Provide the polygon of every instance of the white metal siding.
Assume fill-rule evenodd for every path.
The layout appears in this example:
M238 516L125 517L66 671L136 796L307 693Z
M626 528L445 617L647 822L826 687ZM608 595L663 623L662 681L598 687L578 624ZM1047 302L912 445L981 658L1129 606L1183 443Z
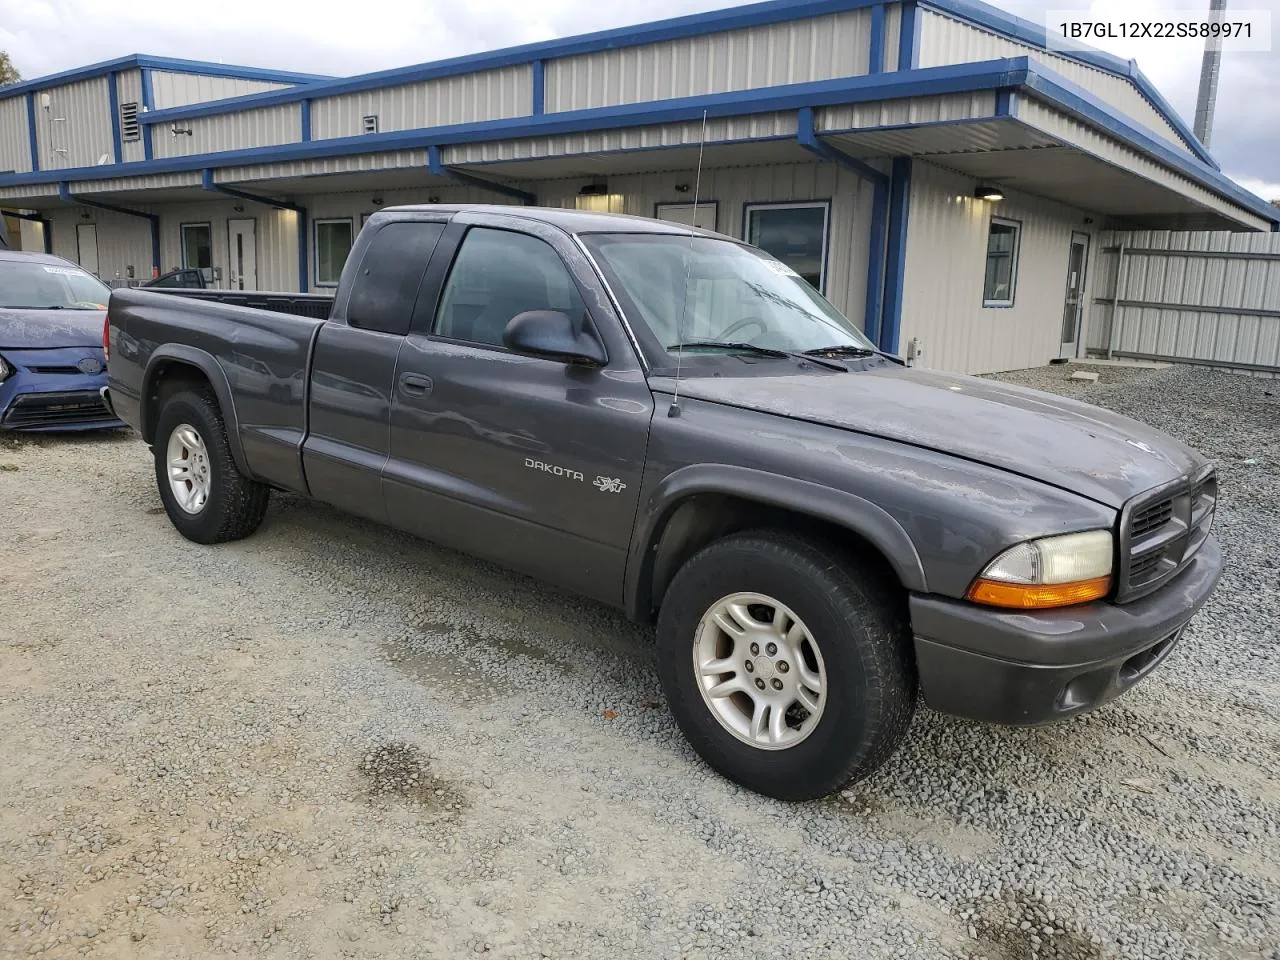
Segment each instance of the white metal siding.
M747 203L831 200L826 281L828 299L859 325L863 325L870 232L872 189L845 169L830 164L804 163L702 170L701 200L717 203L717 232L744 238L744 208ZM609 176L608 212L653 217L656 203L689 203L691 194L676 191L676 185L692 183L694 170L667 173ZM539 205L573 208L579 203L578 191L585 180L565 180L537 184Z
M901 21L901 4L891 4L886 6L884 62L884 70L889 73L898 69L898 54L900 41Z
M137 103L139 108L139 117L143 117L142 106L141 75L140 70L122 71L118 76L117 87L120 104L131 102ZM144 139L140 138L135 141L122 143L122 159L126 162L141 161L145 159Z
M904 353L911 338L919 338L923 352L918 366L964 373L980 373L1039 366L1059 356L1071 233L1090 231L1082 222L1086 213L1033 197L1013 193L1002 203L992 204L972 198L976 181L917 160L913 165L900 347ZM1007 308L982 307L987 238L991 216L1021 221L1014 306ZM1093 282L1087 278L1086 296L1092 296Z
M445 163L474 163L613 152L700 144L704 128L700 121L628 129L595 131L585 133L462 145L445 149ZM796 133L795 113L774 113L747 117L708 120L706 128L706 142L710 144L773 137L794 137Z
M377 115L380 132L528 116L532 108L532 82L531 67L523 65L314 100L312 107L312 136L317 140L360 135L363 131L362 117Z
M1076 147L1121 169L1128 170L1185 197L1197 204L1219 213L1249 229L1270 231L1270 222L1221 197L1187 177L1174 172L1145 155L1124 145L1110 136L1029 97L1020 97L1018 103L1018 119L1049 134L1062 143Z
M25 94L0 100L0 171L24 172L31 172L27 103Z
M248 95L293 86L287 83L220 77L211 77L192 74L161 71L152 71L153 108L158 110L190 104Z
M128 278L128 268L132 265L136 279L148 279L151 275L151 238L149 222L143 219L94 208L78 207L61 207L47 213L52 222L53 253L73 262L79 263L76 225L91 223L96 224L99 268L99 275L105 281Z
M282 162L219 169L214 172L215 182L233 184L265 179L318 176L341 173L410 168L420 168L426 178L427 158L425 150L406 150L400 151Z
M87 181L72 181L69 185L70 192L75 195L85 195L97 192L108 193L128 191L157 190L187 187L201 187L201 175L199 171L117 177L108 179Z
M545 75L545 108L548 113L862 75L868 72L871 15L868 8L836 14L633 47L595 52L548 62Z
M152 130L154 157L159 158L184 156L300 142L301 136L299 103L288 103L265 108L177 120L170 124L155 125ZM172 133L174 127L193 130L191 136Z
M252 219L256 221L257 275L258 287L263 290L297 291L297 216L295 212L246 203L243 212L233 210L234 201L168 205L156 209L161 215L161 231L162 271L181 266L181 223L211 223L213 267L221 269L222 279L215 285L225 287L228 281L229 255L227 219Z
M113 141L107 77L97 77L36 93L36 124L41 170L50 170L94 166L103 154L113 159ZM50 106L47 110L42 107L42 96L47 93L50 98Z
M820 131L838 131L883 126L930 123L994 117L996 107L996 95L993 90L974 93L966 93L882 101L825 108L817 112L815 124Z
M1105 235L1104 242L1110 248L1125 243L1121 283L1117 286L1118 253L1108 252L1100 256L1099 283L1096 287L1087 342L1090 351L1105 352L1112 346L1118 352L1186 359L1269 366L1280 372L1280 316L1270 315L1280 313L1280 233L1258 233L1140 231ZM1114 306L1104 300L1114 299L1183 306L1203 306L1203 310L1168 309L1157 306ZM1159 250L1218 252L1239 256L1162 255ZM1253 315L1221 312L1220 307L1259 312ZM1112 323L1118 308L1120 319L1113 341ZM1265 259L1245 257L1245 253L1272 255Z
M917 14L923 18L921 25L919 67L927 67L1026 56L1052 69L1100 98L1130 118L1190 155L1191 151L1178 133L1131 81L1073 60L1001 36L936 12L922 10Z

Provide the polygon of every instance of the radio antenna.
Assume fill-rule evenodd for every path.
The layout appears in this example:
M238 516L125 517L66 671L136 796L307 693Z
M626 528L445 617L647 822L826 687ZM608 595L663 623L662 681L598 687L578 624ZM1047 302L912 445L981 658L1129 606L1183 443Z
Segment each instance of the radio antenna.
M700 178L706 139L707 121L707 110L704 108L703 114L697 167L696 171L688 254L680 315L677 327L677 367L672 402L668 410L668 417L675 418L681 416L681 409L679 403L679 390L682 368L685 323L687 315L688 294L691 276L693 245L696 229L700 190Z

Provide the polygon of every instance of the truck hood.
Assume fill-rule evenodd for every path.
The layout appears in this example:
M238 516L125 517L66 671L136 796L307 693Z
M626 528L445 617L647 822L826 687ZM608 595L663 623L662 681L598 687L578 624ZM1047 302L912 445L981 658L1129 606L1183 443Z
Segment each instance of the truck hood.
M849 374L817 375L810 373L737 377L698 377L681 380L680 395L840 428L932 449L1020 474L1117 508L1134 495L1190 473L1207 461L1180 442L1144 424L1097 407L1042 392L995 381L888 365ZM664 378L653 383L654 388L668 393L672 381Z
M0 349L42 349L64 347L101 346L105 311L89 310L26 310L0 307Z

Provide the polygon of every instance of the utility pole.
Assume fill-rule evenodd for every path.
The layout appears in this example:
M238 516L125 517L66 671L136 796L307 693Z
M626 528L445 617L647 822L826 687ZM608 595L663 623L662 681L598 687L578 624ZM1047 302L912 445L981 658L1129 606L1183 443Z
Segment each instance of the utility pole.
M1201 143L1208 147L1212 131L1214 113L1221 62L1221 40L1209 36L1204 49L1194 124L1194 134ZM1211 23L1222 23L1226 6L1226 0L1210 0Z

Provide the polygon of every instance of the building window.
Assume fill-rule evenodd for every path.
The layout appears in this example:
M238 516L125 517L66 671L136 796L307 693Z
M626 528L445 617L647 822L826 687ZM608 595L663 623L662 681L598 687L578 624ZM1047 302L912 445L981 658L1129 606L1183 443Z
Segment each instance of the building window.
M337 286L343 267L353 244L353 226L351 218L315 220L314 246L315 250L315 285L320 286Z
M655 218L661 220L708 230L715 231L718 217L717 203L713 201L699 202L696 206L696 219L694 203L659 203L655 205Z
M138 117L138 102L133 102L120 103L120 120L121 138L123 142L135 142L141 139L141 129Z
M362 117L362 125L363 133L368 134L376 134L378 131L378 117L374 115Z
M828 239L829 202L748 204L746 208L746 240L766 251L790 267L820 293L825 290L825 270Z
M1016 221L993 218L990 222L986 257L983 296L983 307L1005 307L1013 305L1016 285L1021 224Z
M207 284L213 281L212 269L212 246L211 223L189 223L181 225L181 245L182 267L192 269L200 269Z

